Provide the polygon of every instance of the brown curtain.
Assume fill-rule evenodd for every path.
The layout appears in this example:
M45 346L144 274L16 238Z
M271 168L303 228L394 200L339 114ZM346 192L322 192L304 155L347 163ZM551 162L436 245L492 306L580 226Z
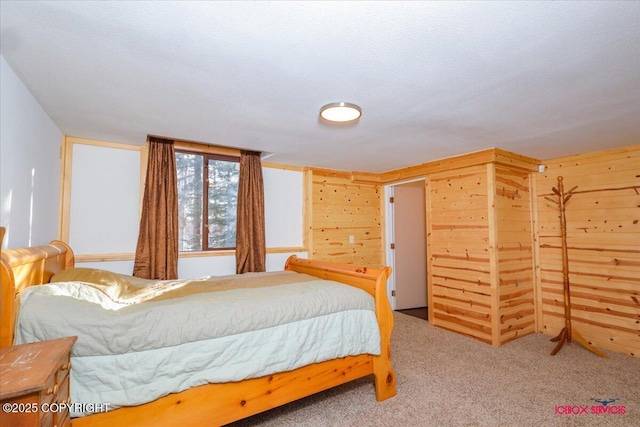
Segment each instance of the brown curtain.
M148 162L139 234L136 251L133 275L142 278L167 280L177 278L178 253L178 206L176 161L173 141L150 137L149 144Z
M266 252L264 206L263 178L260 153L242 150L240 160L240 169L238 191L236 238L236 270L237 274L249 272L262 272L266 270Z

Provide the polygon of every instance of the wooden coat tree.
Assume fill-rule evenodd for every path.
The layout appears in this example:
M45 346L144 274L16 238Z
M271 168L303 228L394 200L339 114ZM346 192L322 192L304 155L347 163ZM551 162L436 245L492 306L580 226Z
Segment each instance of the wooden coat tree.
M570 291L568 261L567 236L565 209L566 202L572 197L573 193L577 186L570 189L565 195L562 176L558 176L557 180L558 184L558 188L553 187L551 191L558 196L558 201L545 197L548 200L558 205L560 210L560 218L562 250L563 285L564 291L565 321L565 326L557 336L551 339L552 342L557 342L556 347L552 350L551 355L555 355L561 349L565 342L571 342L573 339L588 350L602 357L608 358L607 355L594 347L575 329L572 329L571 320L571 312Z

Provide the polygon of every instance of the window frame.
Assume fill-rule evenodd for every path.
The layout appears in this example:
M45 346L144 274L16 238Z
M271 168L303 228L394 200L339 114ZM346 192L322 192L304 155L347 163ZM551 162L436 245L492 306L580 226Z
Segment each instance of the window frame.
M174 150L176 154L178 153L202 156L203 161L202 176L203 185L202 212L202 223L201 227L202 239L202 248L198 250L186 251L179 251L179 253L186 254L202 252L235 251L237 247L219 247L209 248L208 229L209 225L208 216L209 179L208 178L209 160L215 160L240 163L240 157L236 156L209 152L186 148L175 147Z

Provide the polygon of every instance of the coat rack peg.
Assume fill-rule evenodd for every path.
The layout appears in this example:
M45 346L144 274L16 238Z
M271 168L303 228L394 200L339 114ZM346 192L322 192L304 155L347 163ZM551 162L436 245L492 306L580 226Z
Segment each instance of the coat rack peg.
M547 200L557 205L558 205L558 201L550 198L551 197L543 197Z

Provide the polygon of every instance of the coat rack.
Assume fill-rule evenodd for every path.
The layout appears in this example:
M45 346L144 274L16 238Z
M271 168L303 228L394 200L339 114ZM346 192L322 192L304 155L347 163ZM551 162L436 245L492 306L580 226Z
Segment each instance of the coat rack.
M604 358L609 358L606 354L592 346L576 329L572 329L571 322L571 314L570 291L568 262L567 239L567 234L565 210L565 206L567 202L572 196L577 186L572 187L565 195L562 176L557 177L558 188L552 187L553 193L558 196L558 201L545 197L548 200L558 205L560 210L560 218L562 249L563 286L564 290L565 326L557 336L551 339L552 342L557 342L556 347L552 350L551 355L557 354L566 341L570 343L573 339L588 350Z

